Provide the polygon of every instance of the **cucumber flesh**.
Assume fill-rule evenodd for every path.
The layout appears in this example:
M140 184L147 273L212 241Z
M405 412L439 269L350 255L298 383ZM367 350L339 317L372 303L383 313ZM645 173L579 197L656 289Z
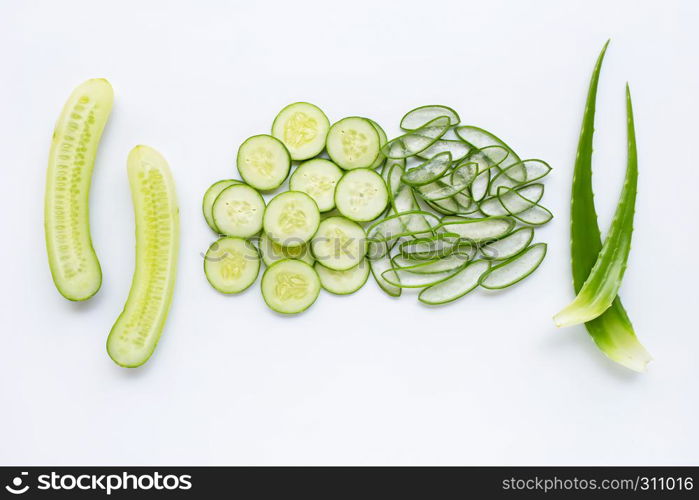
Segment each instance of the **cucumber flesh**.
M481 286L490 289L500 289L508 287L524 279L537 269L543 260L546 254L547 246L545 243L538 243L531 246L521 253L489 269L481 278Z
M207 223L212 230L218 234L220 230L215 226L213 218L212 209L214 201L223 190L231 185L240 183L240 181L230 179L228 180L223 180L216 182L209 187L205 193L202 204L202 212Z
M331 269L324 266L318 262L313 266L318 274L322 288L331 293L338 295L344 295L351 294L359 290L367 281L370 271L370 266L364 258L358 265L346 270L340 271Z
M425 304L436 305L448 303L462 297L471 291L478 287L481 276L487 271L490 265L487 261L480 260L471 263L446 280L422 290L418 296L418 299Z
M263 261L267 267L278 261L286 259L295 259L300 260L312 265L315 260L311 253L309 246L305 244L294 246L284 247L271 240L264 232L259 239L259 248Z
M332 210L335 206L334 195L336 186L343 174L343 171L331 161L321 158L305 161L295 170L290 179L289 186L290 190L303 192L309 195L316 203L321 212L326 212Z
M265 211L265 204L261 195L254 188L242 183L238 183L229 186L222 190L215 200L212 207L212 214L215 226L221 234L246 238L255 235L260 231Z
M367 118L368 121L373 125L379 136L379 142L380 150L378 155L374 162L370 168L375 169L379 167L383 164L386 159L385 155L381 151L381 150L388 140L387 135L383 128L379 124L373 120Z
M169 311L176 279L179 244L179 212L172 175L165 159L156 151L146 146L136 146L129 154L127 167L134 207L136 226L136 265L130 292L123 311L112 328L107 341L108 355L119 365L125 367L136 367L145 363L151 356L158 342Z
M363 260L367 252L367 245L365 231L359 224L343 217L331 217L321 222L311 244L311 249L316 260L329 269L338 270L346 270L356 266Z
M301 245L310 240L318 228L320 221L320 214L317 204L308 194L297 191L287 191L276 196L270 201L264 214L263 225L265 233L278 244L288 247Z
M379 133L369 120L359 117L347 117L333 124L328 133L326 144L326 148L329 156L337 165L346 170L351 170L359 168L371 168L379 156L381 148L381 139Z
M243 180L249 185L259 190L266 191L273 190L279 187L287 177L290 171L291 159L289 152L281 141L269 135L257 135L247 139L239 148L236 161L238 170Z
M261 292L266 303L272 310L284 314L297 314L307 309L314 303L318 296L321 288L320 280L314 268L308 264L298 260L289 259L278 261L266 269L262 277Z
M337 184L335 191L335 205L340 213L351 220L364 222L376 219L385 209L389 201L388 191L385 183L380 175L371 169L357 169L346 173Z
M92 244L89 223L89 193L93 168L100 138L111 111L113 102L113 89L105 79L91 79L77 86L65 104L54 130L48 164L46 180L44 223L48 259L53 281L60 294L68 300L79 301L87 300L99 290L102 280L101 268Z
M280 140L286 147L292 159L299 161L311 158L322 152L330 126L327 116L315 105L305 102L298 102L289 105L282 109L275 119L272 126L272 136Z
M259 272L260 262L258 251L249 241L236 237L224 237L211 244L204 258L204 270L208 281L217 291L227 294L240 293L254 283Z

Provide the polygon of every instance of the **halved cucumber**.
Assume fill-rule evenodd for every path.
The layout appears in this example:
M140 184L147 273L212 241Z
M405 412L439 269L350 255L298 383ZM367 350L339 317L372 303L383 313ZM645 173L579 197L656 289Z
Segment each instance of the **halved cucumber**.
M290 179L289 186L290 190L304 192L313 198L321 212L332 210L335 206L334 194L336 185L344 173L340 168L331 161L321 158L305 161L295 170Z
M328 118L317 106L306 102L297 102L284 107L276 117L272 126L272 135L283 142L289 152L292 159L297 161L309 159L317 155L324 149L330 124Z
M315 260L311 253L308 244L286 247L280 245L270 239L265 232L260 236L259 244L259 248L264 264L270 266L277 261L285 259L294 259L301 260L312 265Z
M365 258L359 264L349 269L340 271L331 269L324 266L318 262L315 263L314 268L318 274L322 288L333 294L341 295L345 295L353 293L359 290L367 281L370 271L370 267Z
M256 135L245 140L238 150L237 159L237 168L244 181L251 186L259 190L268 191L278 188L284 181L288 175L291 164L291 158L289 152L281 141L269 135Z
M239 293L248 288L256 280L260 266L260 259L257 249L247 240L237 237L224 237L211 244L204 258L204 270L208 281L217 291L227 294Z
M223 190L231 185L240 183L240 181L231 179L225 180L217 181L208 188L203 198L202 207L202 212L207 223L214 232L219 233L219 229L215 226L213 218L212 209L214 201Z
M179 243L179 211L176 197L174 181L167 163L158 152L146 146L136 146L129 154L127 167L134 207L136 227L136 265L130 292L123 310L112 328L107 341L108 355L119 365L125 367L136 367L145 363L151 356L158 342L169 311L176 278Z
M312 305L318 297L321 287L320 280L315 270L308 264L298 260L288 259L279 261L267 268L263 275L261 287L262 295L267 305L274 311L285 314L294 314L302 312Z
M356 266L362 261L367 252L367 244L365 231L360 225L344 217L337 216L322 220L310 245L315 259L324 266L334 270L346 270Z
M288 191L275 196L269 203L265 212L263 222L264 231L272 240L281 245L288 247L300 245L310 240L318 228L320 221L320 213L317 205L313 199L305 193L297 191Z
M64 298L75 301L87 300L100 289L102 278L101 268L92 244L89 225L89 194L92 172L99 142L113 104L113 89L105 79L92 79L83 83L75 89L65 104L54 130L49 158L46 180L44 219L46 244L50 270L56 287Z
M381 139L379 133L369 120L359 117L349 117L341 120L332 125L327 135L326 148L330 157L337 165L346 170L372 167L379 156L381 147Z
M389 200L388 191L382 177L374 171L369 169L357 169L346 173L337 184L335 192L335 203L338 210L346 217L352 220L364 222L376 219L385 209Z
M263 218L265 211L265 204L261 195L254 189L246 184L238 183L229 186L222 190L215 200L212 207L212 214L215 226L222 235L235 236L246 238L255 235L261 230Z

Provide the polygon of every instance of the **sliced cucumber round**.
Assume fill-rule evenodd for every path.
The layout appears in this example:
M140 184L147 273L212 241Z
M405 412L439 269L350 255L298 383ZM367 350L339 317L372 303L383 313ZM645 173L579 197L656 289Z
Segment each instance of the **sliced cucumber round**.
M346 270L356 266L362 261L367 252L367 244L365 231L360 225L344 217L337 216L322 220L310 245L315 259L324 266L334 270Z
M204 258L204 269L207 280L217 291L227 294L240 293L254 283L259 272L260 260L257 249L247 240L237 237L224 237L211 244Z
M282 246L271 240L264 232L259 239L259 247L262 258L265 265L270 266L277 261L287 259L294 259L301 260L312 265L315 260L308 245L304 244L295 246L287 247Z
M265 270L262 279L261 287L262 295L267 305L274 311L285 314L296 314L302 312L311 306L318 297L321 287L320 280L314 268L308 264L298 260L288 259L276 262Z
M266 191L273 190L279 187L288 176L291 164L291 158L287 149L280 140L269 135L256 135L245 140L238 150L237 159L237 168L244 181L251 186L259 190Z
M357 169L346 173L337 184L335 192L335 204L340 213L351 220L363 222L374 220L383 212L389 201L388 191L382 177L374 171L369 169Z
M330 126L327 116L315 105L305 102L297 102L287 106L279 112L272 125L272 135L283 142L289 152L292 159L299 161L311 158L319 154L325 146L327 136Z
M263 218L265 211L265 204L261 195L254 189L246 184L238 183L224 188L214 201L212 208L212 213L214 224L221 234L229 236L236 236L245 238L253 236L261 230Z
M359 117L347 117L333 124L328 133L326 144L327 151L331 159L340 167L347 170L372 167L379 156L381 147L381 139L379 133L369 120Z
M313 198L321 212L326 212L335 208L335 202L334 198L335 188L337 183L343 175L343 171L331 161L321 158L305 161L295 170L290 179L289 186L290 190L304 192Z
M286 247L298 246L310 240L318 228L320 221L320 213L317 205L313 199L305 193L297 191L288 191L275 196L269 203L265 212L263 222L264 231L275 242Z
M231 185L240 183L240 181L230 179L228 180L223 180L216 182L209 187L205 193L202 204L202 212L207 223L214 232L219 233L219 229L215 226L213 218L212 209L214 201L223 190Z
M340 271L331 269L324 266L318 262L315 263L314 267L319 277L322 288L331 293L339 295L344 295L351 294L359 290L367 281L370 271L370 267L365 258L359 264L349 269Z
M385 160L385 155L381 151L381 149L388 141L387 135L383 128L375 121L368 118L367 119L374 127L379 135L380 150L378 155L374 162L370 168L375 169L379 167L383 164Z

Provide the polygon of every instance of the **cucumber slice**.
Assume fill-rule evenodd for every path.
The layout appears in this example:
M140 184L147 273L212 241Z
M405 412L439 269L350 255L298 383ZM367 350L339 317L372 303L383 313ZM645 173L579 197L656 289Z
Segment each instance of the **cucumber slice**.
M202 204L202 212L207 223L212 230L218 234L219 230L214 223L212 209L214 201L223 190L231 185L240 183L240 181L231 179L227 180L223 180L216 182L209 187L205 193Z
M412 169L404 173L401 178L402 182L412 186L420 186L428 184L442 177L452 164L452 160L451 153L447 151L436 155L430 159Z
M491 260L506 260L520 253L529 246L533 238L534 234L533 228L529 227L521 227L503 238L495 241L489 242L480 247L480 251L483 258Z
M318 158L304 162L295 170L290 179L289 186L290 190L295 191L299 191L308 194L316 203L321 212L326 212L332 210L335 206L334 194L337 183L343 175L343 171L336 165L330 161L322 158Z
M417 155L431 146L446 133L449 128L449 118L445 116L440 116L429 122L420 128L391 140L383 146L382 152L388 159L399 159L411 157Z
M422 290L418 296L418 299L425 304L434 305L438 305L448 303L462 297L477 287L482 276L489 268L490 264L486 261L479 260L471 263L446 280Z
M271 239L282 246L289 247L300 245L310 240L318 228L320 221L320 213L318 207L313 199L305 193L294 191L288 191L275 196L269 203L265 212L263 222L264 231Z
M458 234L461 238L473 243L477 243L489 240L493 240L501 238L511 232L515 225L515 221L508 217L490 217L478 219L469 219L447 216L442 219L442 228L449 232Z
M224 294L233 294L241 292L254 283L259 272L260 264L260 258L257 249L247 240L237 237L224 237L211 244L204 258L204 271L207 279L214 289Z
M381 139L379 133L375 127L369 120L359 117L349 117L341 120L332 125L327 135L326 148L330 157L337 165L346 170L351 170L359 168L371 168L379 156L381 148Z
M340 271L331 269L324 266L317 262L314 266L314 268L318 274L322 288L331 293L338 295L346 295L351 294L359 290L367 281L370 271L370 266L364 258L358 265L346 270Z
M103 79L90 79L78 86L70 96L65 104L54 129L46 177L44 220L46 245L49 264L53 280L60 294L68 300L77 301L87 300L99 290L102 280L101 268L92 244L89 223L89 192L95 159L102 132L110 114L113 102L113 90L108 81Z
M402 293L402 289L387 282L382 276L383 272L390 270L392 266L388 251L387 245L383 242L369 242L368 258L372 274L380 288L390 296L395 297L399 297Z
M326 139L330 126L327 116L315 105L305 102L297 102L284 107L276 117L272 126L272 136L280 140L286 147L292 159L299 161L308 159L320 154L325 146Z
M508 189L508 192L503 191L499 195L482 200L479 205L481 212L489 216L497 216L508 215L508 213L519 213L531 207L533 203L538 203L543 196L544 192L544 188L543 184L536 183L513 189L506 188L501 186L502 189ZM512 212L507 209L500 198L508 205Z
M321 287L320 280L314 268L308 264L298 260L289 259L276 262L265 270L262 278L261 291L266 304L274 311L284 314L295 314L303 312L311 306L318 297Z
M438 154L446 152L450 153L452 157L452 161L460 161L466 158L473 149L467 144L460 140L442 139L438 139L429 147L417 154L417 156L424 159L428 159L432 158Z
M179 244L179 211L176 197L174 181L167 163L158 152L146 146L136 146L128 156L127 167L134 207L136 228L136 265L131 288L124 308L110 332L107 342L108 355L119 365L125 367L137 367L145 363L151 356L158 342L168 314L176 279Z
M381 152L381 148L386 144L388 140L387 135L383 128L379 124L373 120L367 118L368 121L373 125L379 136L379 140L380 150L378 155L374 162L370 168L375 169L381 166L384 162L386 158L384 154Z
M456 126L460 121L459 115L456 111L449 107L441 105L424 105L410 111L401 119L400 126L403 130L412 131L419 129L427 123L439 117L447 117L449 121L449 126Z
M329 269L338 270L347 270L359 264L367 253L367 244L365 231L360 225L343 217L331 217L321 222L316 233L311 242L311 249L316 260Z
M262 233L259 242L259 249L262 256L262 259L266 266L270 266L277 261L287 259L295 259L303 261L311 265L316 261L311 253L309 246L306 244L288 247L284 247L271 240L266 233Z
M237 159L237 168L243 180L252 187L264 191L274 190L280 186L288 176L291 164L291 158L289 152L280 140L269 135L262 134L251 137L244 141L238 150Z
M242 183L236 183L222 190L213 203L212 210L214 225L223 235L247 238L256 234L261 230L263 218L265 211L265 204L261 195L254 188Z
M335 191L335 205L340 213L351 220L364 222L376 219L385 209L389 200L388 190L381 176L373 170L367 169L357 169L345 173L337 184Z
M521 253L489 269L481 278L481 286L490 289L500 289L508 287L524 279L537 269L543 260L546 254L547 247L546 243L538 243L531 246Z

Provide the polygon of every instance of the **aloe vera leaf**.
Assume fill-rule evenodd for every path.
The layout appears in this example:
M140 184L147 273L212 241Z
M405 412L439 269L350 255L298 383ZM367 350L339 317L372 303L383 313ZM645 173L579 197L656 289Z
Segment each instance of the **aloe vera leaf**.
M575 164L571 200L571 256L574 291L579 292L594 266L602 246L601 235L597 219L592 188L591 167L596 95L600 71L606 50L609 42L607 42L600 53L591 78L581 130ZM647 364L652 358L636 337L633 327L618 295L610 307L603 314L591 321L585 323L586 329L600 350L613 361L635 371L644 371Z

